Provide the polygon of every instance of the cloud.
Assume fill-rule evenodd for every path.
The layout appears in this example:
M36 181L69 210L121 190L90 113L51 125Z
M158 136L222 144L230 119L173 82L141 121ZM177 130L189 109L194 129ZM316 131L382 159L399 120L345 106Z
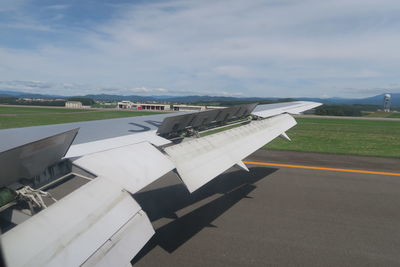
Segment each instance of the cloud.
M130 93L164 93L168 93L168 90L164 88L152 88L141 87L137 88L125 88L121 90L123 90Z
M26 2L21 2L13 8L9 1L9 12L18 14L18 21L11 19L0 20L0 35L8 27L22 33L9 35L15 39L0 42L0 80L40 80L55 84L67 82L74 84L89 84L87 91L103 90L115 90L120 93L167 94L215 93L240 94L247 96L280 96L285 97L330 95L344 97L354 95L349 88L370 94L365 88L384 88L399 82L400 55L397 51L400 44L400 38L397 33L400 27L400 2L392 0L351 0L323 1L311 0L299 1L231 0L228 5L225 1L189 1L174 0L161 2L147 2L130 4L122 1L100 2L92 11L92 16L84 16L77 10L85 10L85 3L60 1L57 5L25 8ZM63 87L53 87L45 90L58 90ZM169 88L164 91L156 89Z
M398 85L397 87L377 88L361 88L363 89L355 88L349 88L343 89L355 97L360 97L360 98L366 95L370 95L371 96L380 94L391 93L396 93L400 92L400 88Z
M32 93L47 94L51 93L52 94L63 94L64 91L66 95L70 95L78 93L83 86L78 85L69 83L54 83L43 81L24 81L15 80L11 81L0 81L0 90L8 90L15 91Z
M113 87L97 86L89 84L60 83L40 81L30 81L15 80L11 81L0 81L0 90L14 91L31 93L46 94L54 94L64 96L71 96L91 94L103 94L136 95L148 96L155 95L174 95L178 96L185 95L200 95L223 96L242 96L242 93L238 92L214 91L178 90L172 91L165 88L154 88L140 87L136 88L120 87Z
M55 10L62 10L66 9L70 7L70 5L50 5L45 7L48 9Z
M3 28L7 28L32 31L40 31L44 32L55 31L51 27L44 25L33 23L32 23L28 21L18 21L8 24L2 24L1 27Z
M214 72L221 75L225 75L229 77L236 78L242 78L254 76L254 72L253 74L252 71L244 67L236 65L227 65L223 66L219 66L215 68L214 67Z

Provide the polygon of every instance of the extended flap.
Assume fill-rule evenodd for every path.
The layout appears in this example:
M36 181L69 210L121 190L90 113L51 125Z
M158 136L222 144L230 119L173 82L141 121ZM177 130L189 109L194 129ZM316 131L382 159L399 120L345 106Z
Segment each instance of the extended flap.
M123 188L131 193L135 193L147 185L151 183L165 174L175 168L170 159L148 142L135 144L86 155L73 161L74 164L92 173L110 180L118 184Z
M203 185L264 145L280 135L295 125L296 121L289 115L286 114L259 121L254 121L249 124L204 137L195 139L165 148L166 153L170 156L176 167L178 173L188 188L191 193Z
M112 255L116 255L121 249L120 245L115 250L107 244L113 244L122 238L121 234L126 235L127 240L135 240L138 246L122 253L124 261L129 262L154 233L149 219L129 193L103 177L98 177L75 191L58 202L2 235L2 241L3 251L6 262L9 266L79 266L88 259L95 255L97 260L101 260L97 251L101 248L105 251L112 251ZM137 227L133 230L131 226Z

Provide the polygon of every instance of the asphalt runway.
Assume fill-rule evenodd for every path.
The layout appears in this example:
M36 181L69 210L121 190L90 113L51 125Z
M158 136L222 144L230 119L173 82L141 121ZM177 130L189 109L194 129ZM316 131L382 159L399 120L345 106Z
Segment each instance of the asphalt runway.
M400 176L353 173L280 167L270 167L250 165L250 173L237 169L231 169L191 195L175 175L169 174L134 196L148 214L157 233L133 260L134 266L322 266L398 266L400 262ZM264 151L260 150L245 160L252 161L273 162L400 173L400 159L393 159L332 155L313 153Z

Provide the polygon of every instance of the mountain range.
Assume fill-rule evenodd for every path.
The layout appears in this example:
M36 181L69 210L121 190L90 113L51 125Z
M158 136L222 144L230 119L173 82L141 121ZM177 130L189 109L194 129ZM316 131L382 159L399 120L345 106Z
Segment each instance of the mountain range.
M212 96L197 96L199 95L191 96L144 96L132 95L128 96L103 94L88 94L90 95L78 96L75 97L87 97L95 100L108 101L116 101L127 100L141 102L149 102L153 101L160 102L183 103L210 102L239 101L251 101L255 102L262 101L280 101L285 98L278 98L274 97L270 98L250 97L234 97ZM381 94L370 97L362 98L340 98L336 97L330 98L319 98L301 97L291 98L290 100L314 101L326 104L343 104L350 105L355 104L378 105L383 105L383 98L384 94ZM0 90L0 97L36 98L49 99L59 98L64 99L72 98L71 96L67 96L43 94L35 94L23 92L10 91ZM391 93L391 105L398 107L400 106L400 93Z

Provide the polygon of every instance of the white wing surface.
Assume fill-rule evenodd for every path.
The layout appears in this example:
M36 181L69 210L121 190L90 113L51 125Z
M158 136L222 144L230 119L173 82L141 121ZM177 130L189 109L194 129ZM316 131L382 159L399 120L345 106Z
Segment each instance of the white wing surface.
M143 142L135 144L86 155L73 161L74 164L90 172L108 179L112 182L121 186L123 189L128 191L133 194L175 168L174 164L167 157L148 142Z
M155 233L146 215L130 194L117 184L104 177L99 177L83 186L53 205L37 214L23 223L3 234L1 238L4 257L8 266L79 266L87 262L110 262L109 257L114 254L119 257L113 257L111 267L118 263L126 265L132 258L150 238ZM121 248L121 246L112 246L116 241L126 239L135 240L134 245L127 248Z
M321 103L306 101L296 101L292 102L287 102L274 104L270 104L258 105L252 113L254 115L264 118L273 116L278 115L283 113L296 114L312 109L321 105Z

